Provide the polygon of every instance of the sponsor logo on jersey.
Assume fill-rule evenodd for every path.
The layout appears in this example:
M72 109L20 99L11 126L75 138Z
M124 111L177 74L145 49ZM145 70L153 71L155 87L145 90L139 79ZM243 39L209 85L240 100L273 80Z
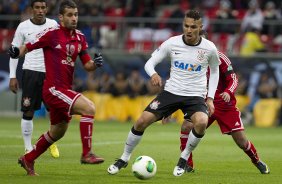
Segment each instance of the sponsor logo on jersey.
M31 102L30 101L31 99L27 97L24 97L23 100L23 106L27 107L30 106Z
M150 108L154 110L156 110L158 107L160 103L160 102L156 100L154 101L150 104Z
M236 121L235 126L240 126L240 124L241 123L237 122Z
M74 63L70 57L67 57L67 60L62 60L61 63L64 64L74 67Z
M182 69L180 70L194 71L198 72L201 71L202 66L200 65L195 65L179 61L174 61L174 66L177 68Z

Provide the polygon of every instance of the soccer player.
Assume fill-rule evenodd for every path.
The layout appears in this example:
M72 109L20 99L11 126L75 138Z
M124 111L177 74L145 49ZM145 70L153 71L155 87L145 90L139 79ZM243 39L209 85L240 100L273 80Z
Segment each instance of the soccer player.
M23 66L22 87L22 91L21 110L23 113L21 121L21 127L23 139L24 140L25 152L29 152L33 149L31 141L32 137L33 127L33 121L34 111L40 109L42 101L42 89L43 83L45 76L45 71L44 58L42 49L38 49L26 54ZM46 19L47 8L47 4L46 0L32 0L30 5L32 13L32 18L27 20L20 23L16 30L12 43L15 46L19 46L30 41L34 40L37 34L47 28L57 25L57 21L47 18ZM16 77L16 71L18 63L18 59L14 59L10 58L10 84L9 84L11 92L17 93L18 87L18 81ZM51 155L55 158L59 158L59 151L55 143L49 147Z
M238 80L232 66L232 64L228 57L221 52L219 52L219 56L221 63L219 67L219 81L215 95L214 102L215 110L214 114L209 117L208 128L216 119L223 134L231 135L236 144L249 156L252 162L258 169L262 174L266 174L270 173L269 167L262 161L260 159L254 146L251 141L248 140L244 132L244 127L240 117L241 113L236 106L236 99L234 94L238 85ZM180 147L181 151L184 150L187 142L190 139L189 134L193 126L190 120L184 120L181 128L180 139L181 146ZM187 165L186 172L193 172L194 170L192 155L191 153L187 161ZM207 38L207 34L203 31L199 34Z
M151 78L152 84L156 86L162 86L162 79L155 70L155 66L169 56L171 62L170 77L166 82L163 91L147 106L145 110L129 132L125 145L123 154L115 163L109 166L108 173L112 174L116 174L123 168L127 166L129 160L133 150L140 141L146 128L153 123L166 117L180 108L184 114L184 119L190 119L195 124L186 147L181 154L178 162L172 173L176 176L180 176L185 172L186 164L189 155L195 148L201 140L204 135L208 120L208 113L213 114L214 109L213 100L219 76L219 59L216 46L211 42L198 36L201 29L202 31L202 20L201 15L198 11L192 10L185 14L183 25L183 34L169 38L155 51L145 65L145 69L147 73ZM208 93L207 95L207 78L206 73L208 66L211 68ZM205 97L208 96L206 103L205 102Z
M43 86L43 99L50 111L50 121L51 123L49 131L41 135L35 145L33 150L20 157L18 161L21 166L27 171L27 175L33 176L37 175L34 169L34 161L52 144L62 138L67 130L69 121L71 120L71 115L76 114L82 116L80 122L85 124L87 126L80 126L83 135L82 139L83 147L83 152L81 158L81 163L87 163L96 164L104 162L104 159L91 152L92 138L92 132L95 110L95 106L91 101L81 94L71 89L72 87L75 62L79 55L86 71L94 71L104 63L101 54L95 54L94 61L91 58L87 51L88 45L85 37L81 32L76 29L78 21L78 9L76 4L71 0L63 0L59 7L59 17L60 25L50 28L49 28L38 34L35 40L24 45L20 46L20 48L13 46L9 47L9 53L12 58L22 57L26 53L36 49L43 48L46 70L46 77Z

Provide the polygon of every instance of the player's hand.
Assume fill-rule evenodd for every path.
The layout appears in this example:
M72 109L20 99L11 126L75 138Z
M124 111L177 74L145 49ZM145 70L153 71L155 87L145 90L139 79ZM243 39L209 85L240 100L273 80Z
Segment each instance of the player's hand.
M156 73L151 76L151 81L153 86L160 86L161 88L162 84L162 80L160 76Z
M12 92L16 94L19 87L18 82L19 81L15 78L10 78L9 87Z
M213 100L212 98L208 97L206 101L206 102L208 109L208 113L209 117L214 113L215 109L214 105Z
M8 53L12 59L13 57L14 59L19 57L20 51L18 47L12 45L8 50Z
M170 122L171 118L171 115L167 116L169 117L163 117L162 120L162 124L166 124Z
M94 62L96 66L96 67L100 67L103 66L103 61L104 61L102 56L101 53L96 54L95 52L94 58Z
M225 102L230 102L230 98L231 98L229 94L226 92L221 93L220 95Z

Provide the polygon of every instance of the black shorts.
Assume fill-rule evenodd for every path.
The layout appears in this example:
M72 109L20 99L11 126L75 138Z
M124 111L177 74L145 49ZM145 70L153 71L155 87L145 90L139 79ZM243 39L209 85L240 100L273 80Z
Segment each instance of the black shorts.
M39 109L41 108L42 98L42 92L43 84L45 77L45 73L43 72L41 72L23 69L22 82L22 91L21 110L23 112L30 111L34 111Z
M158 120L162 119L163 117L167 117L176 111L176 110L181 109L184 115L184 119L190 119L192 115L196 112L203 112L207 114L208 114L207 107L204 98L196 96L182 96L176 95L166 91L162 91L145 109L145 111L148 111L155 114L159 118Z

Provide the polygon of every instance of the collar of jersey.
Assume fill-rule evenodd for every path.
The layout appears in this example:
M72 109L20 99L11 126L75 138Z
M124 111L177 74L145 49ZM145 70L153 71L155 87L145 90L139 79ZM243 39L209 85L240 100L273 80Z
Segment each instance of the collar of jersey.
M189 44L185 41L184 36L183 34L182 39L184 43L185 44L189 46L196 46L200 45L201 41L202 41L202 37L200 37L200 39L195 45Z

